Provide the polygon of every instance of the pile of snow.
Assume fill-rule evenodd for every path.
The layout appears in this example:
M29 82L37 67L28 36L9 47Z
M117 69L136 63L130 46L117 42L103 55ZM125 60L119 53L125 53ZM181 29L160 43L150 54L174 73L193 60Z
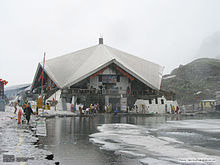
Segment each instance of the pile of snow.
M14 109L15 108L6 106L5 108L5 112L1 111L0 112L0 129L5 128L5 126L9 125L11 123L12 119L11 118L15 117L15 114L13 114Z
M203 153L199 152L192 151L188 149L182 147L184 143L173 138L152 136L149 132L149 130L143 126L132 125L128 124L102 124L104 125L97 127L100 132L90 135L90 142L100 145L100 148L106 150L114 151L114 153L136 158L141 162L145 164L173 164L183 163L182 161L183 157L185 160L192 158L199 159L201 158L206 159L211 159L217 161L214 163L219 164L220 162L220 157L207 155Z
M176 75L169 75L171 76L163 77L164 80L169 79L176 77Z

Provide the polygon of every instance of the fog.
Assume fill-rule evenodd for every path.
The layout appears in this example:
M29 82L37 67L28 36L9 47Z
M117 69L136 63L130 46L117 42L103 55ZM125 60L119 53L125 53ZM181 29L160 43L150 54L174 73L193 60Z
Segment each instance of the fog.
M165 67L164 74L166 74L181 64L186 64L196 58L200 57L216 57L219 53L219 49L212 54L203 50L204 41L211 36L217 34L220 28L220 9L219 11L220 1L216 0L135 0L77 0L73 1L67 0L10 0L0 2L0 42L0 78L6 79L9 82L7 86L15 85L25 83L31 83L37 68L38 62L42 62L44 52L46 52L46 60L98 44L98 37L104 36L104 44L156 63Z

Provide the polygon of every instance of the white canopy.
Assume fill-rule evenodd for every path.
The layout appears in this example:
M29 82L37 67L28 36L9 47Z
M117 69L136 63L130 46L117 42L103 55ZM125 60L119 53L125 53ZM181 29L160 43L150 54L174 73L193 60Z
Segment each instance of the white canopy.
M45 71L50 78L54 81L59 88L64 88L69 87L78 82L93 74L112 63L114 63L133 76L137 79L154 89L160 90L160 88L162 77L163 67L159 65L140 58L110 47L103 44L100 44L95 46L84 49L65 55L48 60L45 63ZM39 63L37 71L38 72L40 67L42 67L42 63ZM37 73L36 74L34 80L35 81Z

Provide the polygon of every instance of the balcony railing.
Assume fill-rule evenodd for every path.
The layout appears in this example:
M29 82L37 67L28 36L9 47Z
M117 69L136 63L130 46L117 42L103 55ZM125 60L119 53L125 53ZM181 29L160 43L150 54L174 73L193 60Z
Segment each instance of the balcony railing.
M102 90L102 94L119 94L120 91L117 89L105 89L107 90L103 89Z
M68 89L69 93L68 91L69 95L70 93L74 94L72 93L83 94L101 94L105 95L112 94L112 95L117 94L124 94L136 96L139 95L139 96L150 95L154 95L158 93L155 91L150 91L152 92L147 91L133 90L132 91L128 93L126 90L112 89L101 89L103 90L97 89L85 89L73 88L73 90L72 88L70 92Z

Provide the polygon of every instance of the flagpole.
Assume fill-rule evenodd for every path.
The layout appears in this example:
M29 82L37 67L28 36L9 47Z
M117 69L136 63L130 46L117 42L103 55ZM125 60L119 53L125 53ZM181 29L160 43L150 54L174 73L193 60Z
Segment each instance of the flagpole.
M44 73L45 61L45 57L46 53L44 52L43 64L42 75L41 88L41 95L40 93L41 102L42 104L42 100L43 98L42 99L43 91L43 87Z

